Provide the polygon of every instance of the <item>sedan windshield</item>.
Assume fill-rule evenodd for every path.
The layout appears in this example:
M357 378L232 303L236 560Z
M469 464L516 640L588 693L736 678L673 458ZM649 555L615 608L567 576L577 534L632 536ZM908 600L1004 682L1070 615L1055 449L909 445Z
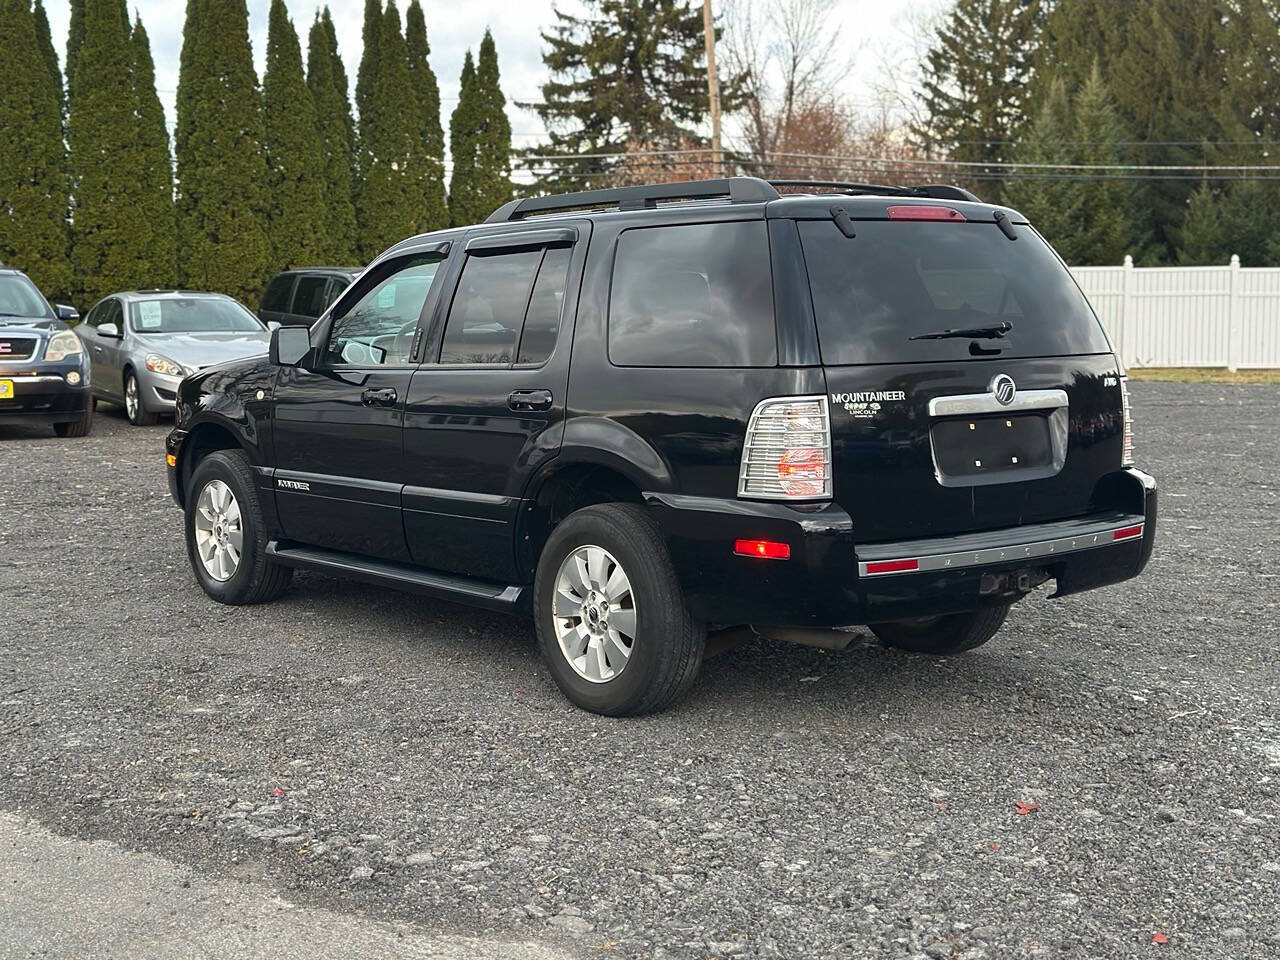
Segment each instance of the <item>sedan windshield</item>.
M131 322L133 331L146 334L206 332L261 332L266 328L248 309L232 299L217 297L173 297L161 299L136 301L131 304Z
M28 318L49 319L51 315L48 307L38 290L25 276L12 274L0 276L0 316Z

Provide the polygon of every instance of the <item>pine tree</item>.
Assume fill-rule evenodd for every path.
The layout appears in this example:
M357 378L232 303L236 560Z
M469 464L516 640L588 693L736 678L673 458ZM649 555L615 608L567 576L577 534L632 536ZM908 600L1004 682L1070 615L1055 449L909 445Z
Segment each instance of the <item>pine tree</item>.
M1127 183L1117 179L1098 179L1073 185L1080 199L1080 221L1076 232L1077 258L1069 262L1081 265L1107 265L1120 263L1133 238L1131 227L1135 213ZM1123 143L1127 136L1115 108L1111 93L1102 78L1100 67L1096 65L1079 91L1074 104L1074 139L1078 147L1073 161L1088 165L1116 165L1124 162Z
M377 41L377 68L367 110L360 112L360 136L362 163L362 183L357 205L360 254L367 262L391 244L413 233L420 201L414 194L410 176L418 118L410 87L407 51L395 0L389 0L382 18L382 28Z
M1207 181L1203 181L1198 189L1190 196L1181 235L1183 244L1178 253L1178 263L1185 265L1220 265L1229 261L1230 254L1226 252L1227 232L1219 197L1213 191Z
M446 205L444 179L444 139L440 116L440 97L436 77L429 64L428 57L430 52L424 15L419 0L412 0L406 12L405 28L411 98L419 114L414 142L414 153L411 170L412 188L417 205L416 231L425 232L446 227L449 223L449 212Z
M339 53L336 31L329 8L327 5L322 9L320 17L326 33L335 87L341 95L344 121L347 129L348 139L354 151L357 133L349 96L350 86L344 63ZM351 163L354 171L355 160L353 151Z
M268 172L267 187L267 232L271 245L273 270L289 268L319 261L326 219L325 200L325 155L317 120L315 102L305 80L299 41L283 0L272 0L269 16L266 69L263 80L263 111Z
M63 87L63 77L52 41L50 26L42 0L35 0L33 8L34 21L39 49L50 73L51 82L58 92L60 109L60 114L65 115L65 93Z
M1024 215L1070 264L1080 263L1081 255L1078 233L1083 203L1077 183L1037 177L1033 167L1025 177L1011 179L1006 186L1004 200ZM1073 163L1073 129L1070 107L1064 83L1059 80L1050 85L1037 116L1016 150L1014 159L1022 163Z
M451 160L453 167L448 199L451 222L454 226L475 223L471 211L478 209L476 179L476 151L475 140L477 105L474 89L476 82L474 61L471 51L467 49L460 75L458 102L451 114L449 131Z
M480 45L471 92L473 98L474 124L471 143L474 149L472 206L464 220L455 213L455 221L469 223L482 221L499 206L511 199L512 189L510 173L511 135L510 123L505 111L505 98L501 91L496 49L491 33L487 29Z
M177 227L173 196L173 169L169 138L163 109L156 91L154 65L147 33L139 16L131 32L133 88L138 110L139 164L136 172L139 185L138 211L140 256L144 265L142 285L167 288L177 283Z
M4 118L0 140L0 262L23 267L46 295L62 300L68 299L73 285L67 252L67 181L59 99L38 41L35 19L26 0L0 0L0 118Z
M362 181L364 169L367 163L364 144L359 141L367 124L376 123L374 97L377 78L381 62L379 48L383 25L383 8L381 0L365 0L364 18L362 33L362 54L358 69L355 90L355 103L359 124L357 132L357 166Z
M1027 114L1028 88L1042 17L1041 0L957 0L922 64L923 78L922 96L925 119L913 129L922 148L964 162L991 163L1009 160L1010 144L1019 138ZM991 199L998 199L1001 190L999 180L978 181L979 188Z
M255 306L271 269L265 222L265 185L267 171L263 147L264 129L261 95L253 65L244 0L188 0L177 101L176 158L180 281L189 286L227 293Z
M352 195L352 148L348 127L350 112L345 85L340 89L334 73L335 52L330 47L330 28L320 16L314 22L309 35L307 83L315 103L320 141L323 147L325 208L323 234L318 239L319 251L317 259L335 263L348 263L355 257L355 213Z
M1126 45L1128 24L1133 15L1132 4L1118 3L1114 0L1058 0L1050 6L1035 53L1029 101L1037 112L1054 80L1061 80L1069 96L1074 97L1087 81L1096 65L1104 79L1108 77L1112 66Z
M74 93L75 73L79 50L83 42L85 33L84 24L85 6L86 0L70 0L70 15L68 31L66 57L66 74L67 96L70 97Z
M708 109L702 10L685 0L587 0L585 16L577 16L555 9L556 26L541 35L546 47L541 58L553 77L542 86L543 102L519 105L536 111L548 129L550 142L534 151L559 155L585 153L623 153L628 142L673 147L696 137ZM542 185L559 189L581 188L604 180L599 159L556 162L549 171L530 159L526 165L537 171ZM731 105L741 82L724 72L720 77L723 102Z

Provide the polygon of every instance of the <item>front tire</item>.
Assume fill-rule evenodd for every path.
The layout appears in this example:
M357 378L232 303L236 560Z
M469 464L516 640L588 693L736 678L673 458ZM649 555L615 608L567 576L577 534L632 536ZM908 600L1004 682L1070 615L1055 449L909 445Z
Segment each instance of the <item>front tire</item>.
M270 562L266 552L267 534L248 458L239 449L213 452L199 463L193 474L186 500L185 523L187 547L190 563L198 581L208 596L219 603L238 605L261 603L275 599L288 587L293 569Z
M90 400L80 418L74 421L55 423L53 428L56 436L63 438L77 438L86 436L91 432L94 414L94 402Z
M131 371L126 374L124 389L126 414L130 423L135 426L148 426L155 425L158 421L158 415L147 410L143 404L140 384L135 374Z
M534 587L535 624L543 657L562 692L576 705L591 712L612 716L637 715L666 709L692 686L701 664L705 643L705 627L691 617L669 556L654 522L642 507L631 504L602 504L577 510L554 529L540 556Z
M996 634L1006 619L1011 605L998 605L963 613L928 618L871 624L870 628L881 641L890 646L913 652L936 655L952 655L976 648L986 643Z

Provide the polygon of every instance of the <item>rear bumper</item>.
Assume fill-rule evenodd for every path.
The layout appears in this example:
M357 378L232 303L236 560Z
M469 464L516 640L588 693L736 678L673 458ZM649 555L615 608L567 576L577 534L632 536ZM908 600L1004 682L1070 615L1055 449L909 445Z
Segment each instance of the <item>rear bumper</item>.
M1116 475L1122 508L1066 521L924 540L858 545L853 519L836 504L807 507L658 494L646 498L661 528L694 615L707 622L768 624L778 626L836 626L950 613L1010 602L1024 595L1017 585L1019 573L1034 581L1053 578L1060 596L1127 580L1141 572L1151 555L1156 525L1157 499L1155 480L1138 470L1126 470ZM770 560L733 555L734 539L776 540L790 546L790 560Z

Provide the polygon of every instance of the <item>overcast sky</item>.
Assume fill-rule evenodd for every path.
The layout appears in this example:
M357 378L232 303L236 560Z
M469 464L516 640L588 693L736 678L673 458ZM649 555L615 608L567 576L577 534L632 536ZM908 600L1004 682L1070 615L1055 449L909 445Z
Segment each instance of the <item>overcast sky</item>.
M502 80L517 147L537 141L543 130L537 115L515 108L511 101L537 98L547 74L540 58L542 46L539 32L553 22L552 0L451 0L422 0L427 22L431 64L439 80L445 129L458 94L458 80L465 50L477 48L486 26L494 32ZM837 0L834 21L840 27L850 59L842 86L847 96L856 104L867 104L881 61L888 52L907 48L909 11L936 9L943 0ZM158 90L172 128L182 34L183 0L130 0L130 9L139 12L150 37L156 65ZM353 86L361 53L362 0L328 0L350 81ZM248 0L251 36L259 77L264 69L269 0ZM69 0L45 0L59 59L64 59ZM321 3L311 0L286 0L289 10L306 56L307 32ZM581 9L578 0L558 0L561 10ZM402 16L409 0L397 0ZM753 0L762 5L770 0Z

